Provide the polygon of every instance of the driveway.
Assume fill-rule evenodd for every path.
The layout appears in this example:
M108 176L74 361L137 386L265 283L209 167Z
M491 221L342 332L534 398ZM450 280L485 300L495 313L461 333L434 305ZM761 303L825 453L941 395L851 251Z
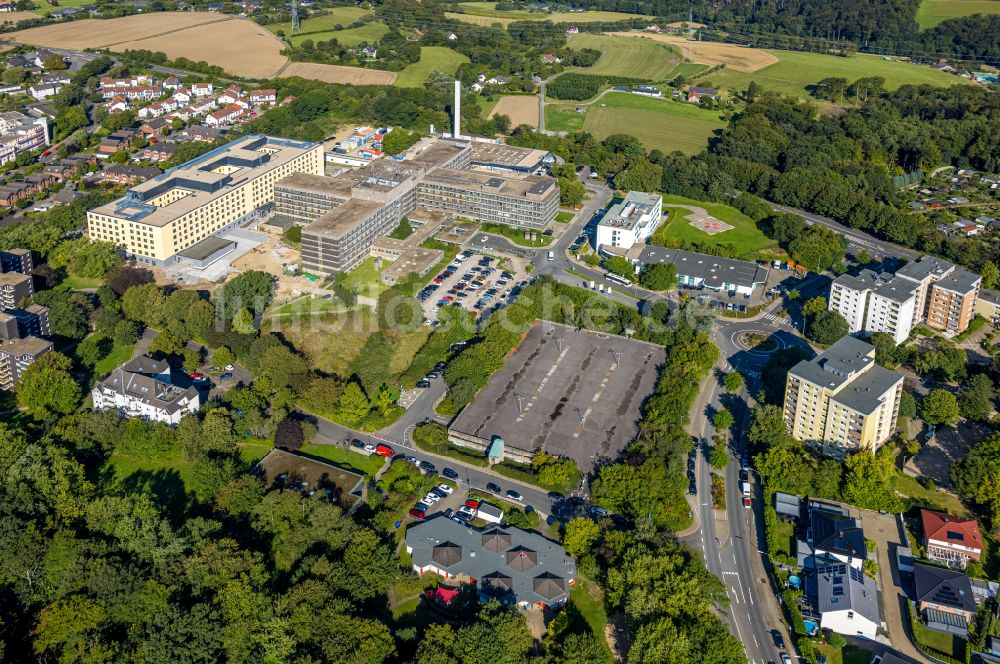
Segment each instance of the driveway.
M876 541L879 570L880 592L880 609L892 646L898 651L917 662L928 662L927 658L918 651L910 639L908 619L906 609L907 595L905 591L907 580L902 579L895 563L896 550L901 546L909 546L907 538L895 516L860 509L862 524L866 538Z

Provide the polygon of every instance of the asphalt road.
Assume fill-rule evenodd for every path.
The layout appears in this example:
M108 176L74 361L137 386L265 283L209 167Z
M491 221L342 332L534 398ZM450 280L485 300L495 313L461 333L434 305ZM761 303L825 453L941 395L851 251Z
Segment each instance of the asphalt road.
M772 207L776 210L797 215L812 224L818 224L826 227L847 239L850 247L855 254L865 250L877 260L881 260L888 257L911 261L921 256L919 252L874 237L856 229L850 228L830 218L798 209L771 203Z

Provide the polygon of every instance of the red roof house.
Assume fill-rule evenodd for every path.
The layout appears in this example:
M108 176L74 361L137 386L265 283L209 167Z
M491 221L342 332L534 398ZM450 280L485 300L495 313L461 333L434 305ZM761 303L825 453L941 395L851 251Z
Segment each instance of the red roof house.
M964 569L970 560L977 561L981 559L984 546L978 523L975 519L960 517L926 509L921 509L920 514L924 535L924 545L928 558L946 564L950 567Z

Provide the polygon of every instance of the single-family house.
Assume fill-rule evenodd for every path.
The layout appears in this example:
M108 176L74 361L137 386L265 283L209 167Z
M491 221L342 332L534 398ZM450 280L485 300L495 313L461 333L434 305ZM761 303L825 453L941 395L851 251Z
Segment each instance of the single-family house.
M170 90L176 90L181 88L183 84L180 80L175 77L171 75L163 81L163 87Z
M800 565L805 568L817 568L830 564L843 563L860 570L868 556L863 530L856 519L848 515L845 509L838 506L811 501L807 510L808 521L800 526L802 533L797 546L797 553Z
M569 26L566 28L566 32L568 35L572 35L579 34L579 28L576 26Z
M696 103L700 102L703 98L714 99L718 96L717 91L713 88L695 86L688 89L687 100L689 102Z
M806 596L820 620L820 627L843 635L856 636L874 640L881 622L875 582L861 570L843 563L837 563L816 568L805 573Z
M373 45L367 45L363 47L362 52L364 56L370 59L374 59L377 58L377 48Z
M124 97L120 95L114 96L114 97L104 105L108 113L123 112L129 110L131 106L128 100Z
M178 88L173 92L172 98L177 102L179 106L184 105L190 103L192 98L192 94L188 90L184 88Z
M977 521L972 518L959 517L944 513L927 509L920 509L920 515L923 531L923 544L928 558L956 569L964 569L969 561L980 561L983 552L984 544Z
M138 133L136 129L122 129L111 134L101 139L98 148L98 155L102 155L106 156L117 152L124 149L128 149L131 145Z
M235 86L231 86L225 90L218 96L217 101L220 105L233 104L239 99L243 97L243 91L239 88Z
M254 90L249 92L249 99L251 104L258 105L266 104L271 105L276 103L276 90L272 89L261 89L259 90Z
M139 131L143 136L150 137L154 137L163 134L166 129L170 127L171 121L165 117L160 117L151 119L141 125Z
M54 83L52 84L43 84L33 85L29 87L29 92L34 99L38 100L43 100L55 96L63 86L62 84Z
M106 379L96 384L92 390L93 406L95 411L114 410L127 417L139 417L146 420L176 425L185 415L197 413L203 397L193 385L185 385L174 378L170 367L166 362L155 360L146 356L140 356L115 369Z
M244 109L239 106L234 104L230 104L224 108L209 114L206 118L205 123L211 126L218 126L232 123L239 119L244 114Z
M159 142L149 145L143 151L143 158L147 160L159 162L166 161L172 158L175 152L179 149L180 145L175 143L163 142Z
M553 64L560 63L561 59L556 54L552 53L547 53L542 55L542 62L545 64Z
M977 611L977 607L970 580L964 572L920 563L915 563L913 571L917 611L929 629L954 634L965 638Z
M481 83L477 82L473 83L470 87L470 91L478 93L484 89L484 87Z
M207 83L196 83L191 86L191 92L196 97L203 97L212 95L214 90L213 84L205 82Z
M179 137L188 140L200 142L213 142L218 138L225 134L225 130L219 127L196 125L197 126L187 127L179 132Z

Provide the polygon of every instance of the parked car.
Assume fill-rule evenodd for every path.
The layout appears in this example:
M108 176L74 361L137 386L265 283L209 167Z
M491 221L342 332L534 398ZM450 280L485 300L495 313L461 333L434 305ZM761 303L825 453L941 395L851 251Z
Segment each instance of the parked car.
M450 485L442 483L435 487L440 491L447 495L453 494L454 489Z
M523 497L520 493L516 491L511 489L506 492L506 497L514 501L523 502Z
M406 459L409 463L416 465L419 465L419 461L416 457L412 456L407 456Z
M190 378L195 381L203 381L205 380L205 376L203 374L196 372L190 374Z
M790 656L786 653L785 652L781 652L779 656L781 660L782 664L792 664L792 660Z
M751 500L749 497L745 497L741 500L743 501L743 505L745 509L751 509L752 505Z
M365 445L363 442L357 439L354 439L350 441L350 445L358 449L364 449Z
M429 388L431 385L430 381L426 379L422 379L418 381L417 380L416 387L419 388Z
M365 444L364 447L364 451L371 455L376 453L376 447L370 444Z
M393 449L387 445L380 444L375 447L376 454L385 457L391 457L395 455Z
M547 495L548 498L554 502L560 502L565 500L565 496L558 492L554 491L550 491Z
M496 494L500 494L502 490L500 486L491 482L487 484L486 489L491 492Z
M425 512L414 507L409 510L408 514L413 517L417 519L425 519L426 515Z
M229 380L233 379L234 375L230 372L225 372L227 373L224 373L219 376L220 380Z
M449 468L442 468L441 474L445 477L449 479L458 480L459 476L457 472Z
M428 492L422 501L429 503L427 504L432 504L438 502L441 498L441 497L432 492Z
M471 498L465 501L464 505L471 509L477 509L478 507L479 501Z
M432 474L436 472L436 468L433 464L426 461L422 461L420 465L421 470L427 474Z
M606 517L610 514L608 510L602 507L594 505L591 506L589 511L591 515L598 518L602 518Z
M462 505L464 506L459 507L458 512L460 514L465 514L471 516L475 516L477 510L466 505Z
M775 647L782 649L785 647L783 636L778 629L772 629L771 634Z
M235 367L231 364L228 364L223 368L227 371L233 371Z

